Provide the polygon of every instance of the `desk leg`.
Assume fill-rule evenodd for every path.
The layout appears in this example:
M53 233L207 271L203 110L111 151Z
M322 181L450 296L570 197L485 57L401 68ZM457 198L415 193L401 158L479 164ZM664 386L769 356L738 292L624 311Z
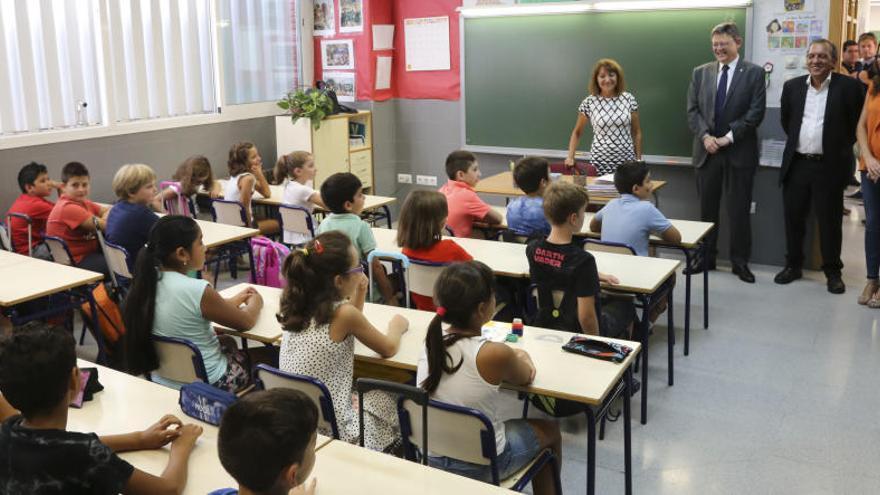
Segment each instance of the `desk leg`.
M704 315L704 329L708 329L709 323L709 304L708 300L709 282L709 266L707 254L708 254L708 249L706 243L702 242L703 258L703 286L704 288L703 293Z
M668 386L674 386L674 354L675 336L673 310L673 288L670 288L668 294L667 325L668 329Z
M591 407L587 406L586 411L588 431L587 458L587 487L586 491L587 495L595 495L596 454L596 420L595 415Z
M641 390L641 424L647 424L648 376L648 354L649 330L648 303L651 297L643 297L643 310L641 326L642 326L642 346L641 373L642 377Z
M624 392L623 405L624 439L625 481L625 495L632 495L632 464L631 431L631 407L630 390L632 378L632 370L630 365L627 369L624 375Z
M249 276L250 283L254 284L256 283L254 259L252 246L249 239L246 239L243 241L247 243L247 248L250 270L250 278Z
M387 205L383 205L382 208L384 212L386 218L387 224L389 229L392 229L392 218L390 212L390 210Z
M686 249L682 249L686 257L686 267L685 274L686 280L685 311L684 334L684 354L685 356L689 355L689 342L690 320L690 316L691 310L690 306L691 300L691 290L692 274L690 268L693 261L690 250Z

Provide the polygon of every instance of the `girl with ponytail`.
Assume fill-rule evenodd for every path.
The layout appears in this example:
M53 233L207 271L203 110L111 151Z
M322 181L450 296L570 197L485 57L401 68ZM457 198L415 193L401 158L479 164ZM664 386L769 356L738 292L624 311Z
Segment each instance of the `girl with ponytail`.
M347 235L339 231L327 231L294 251L284 261L283 270L287 283L281 297L278 319L284 330L279 358L280 368L285 371L314 377L324 383L330 391L340 435L343 440L353 443L358 441L358 414L351 401L355 338L385 359L395 355L399 347L402 334L408 330L408 321L400 315L392 316L384 333L375 328L362 313L369 283L358 253ZM364 427L365 445L374 450L392 450L398 441L396 403L394 397L374 390L364 396L365 423Z
M210 384L221 389L235 392L250 384L250 374L243 354L236 347L234 340L227 336L218 338L211 326L211 321L239 331L249 330L256 322L262 305L262 299L254 289L249 288L228 299L223 298L207 281L188 277L187 272L202 270L205 259L205 248L198 224L190 217L170 215L159 219L150 231L148 243L139 253L133 280L122 310L126 333L123 338L123 355L127 372L138 375L151 372L158 368L159 361L150 336L155 335L186 339L198 347L202 355ZM165 379L153 373L154 380L178 389L182 384Z
M434 400L479 410L489 418L494 427L499 477L504 479L520 469L544 448L552 448L561 466L561 439L557 423L548 420L526 419L512 419L504 421L498 415L501 381L516 385L526 385L533 381L536 371L529 355L524 351L499 343L489 342L481 336L481 327L490 320L495 310L495 285L493 272L482 262L470 261L449 265L439 276L434 287L436 314L428 328L425 350L419 358L416 381ZM429 465L471 478L491 482L491 468L451 458L429 456ZM553 469L549 464L533 479L533 490L536 495L554 494ZM443 331L442 323L451 325Z

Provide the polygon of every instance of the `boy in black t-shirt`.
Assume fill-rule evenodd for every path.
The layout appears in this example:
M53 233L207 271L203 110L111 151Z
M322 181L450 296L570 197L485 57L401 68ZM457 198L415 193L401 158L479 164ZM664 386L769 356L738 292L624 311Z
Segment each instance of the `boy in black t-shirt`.
M588 198L587 191L569 182L555 181L544 192L544 213L551 226L550 235L545 239L537 239L529 243L527 250L531 280L538 288L540 310L535 325L596 335L600 334L596 308L596 298L599 294L599 281L614 284L620 283L615 277L598 273L594 256L583 249L579 243L573 242L573 234L580 231L583 225ZM551 291L561 291L564 295L561 301L552 301Z
M69 403L77 395L80 381L75 352L75 342L69 331L56 327L35 323L13 330L11 335L0 339L0 390L7 401L22 413L6 419L0 426L0 492L11 495L24 494L66 494L169 493L180 493L185 486L188 460L196 439L201 433L201 427L189 424L183 425L175 416L167 415L146 430L127 434L103 436L66 431ZM117 456L117 452L160 448L171 441L170 460L161 478L137 469Z

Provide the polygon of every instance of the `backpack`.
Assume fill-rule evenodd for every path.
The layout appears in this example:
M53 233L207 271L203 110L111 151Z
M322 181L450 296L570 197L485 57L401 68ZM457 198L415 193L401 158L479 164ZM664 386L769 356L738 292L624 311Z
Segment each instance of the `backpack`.
M171 189L177 194L176 199L166 199L164 202L164 207L169 214L176 215L180 215L193 217L192 211L190 211L188 198L185 197L182 193L180 182L174 181L164 181L160 183L160 190Z
M254 265L254 279L256 284L272 287L281 288L284 286L284 279L281 273L282 263L290 253L290 249L282 243L275 242L266 237L260 236L250 240L253 253Z

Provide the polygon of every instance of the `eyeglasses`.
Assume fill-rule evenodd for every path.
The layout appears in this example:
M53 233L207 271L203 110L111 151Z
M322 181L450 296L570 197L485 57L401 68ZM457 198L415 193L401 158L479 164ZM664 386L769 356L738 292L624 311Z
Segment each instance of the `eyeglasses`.
M359 264L358 266L349 270L345 272L345 275L348 275L356 273L362 273L366 272L364 266Z

